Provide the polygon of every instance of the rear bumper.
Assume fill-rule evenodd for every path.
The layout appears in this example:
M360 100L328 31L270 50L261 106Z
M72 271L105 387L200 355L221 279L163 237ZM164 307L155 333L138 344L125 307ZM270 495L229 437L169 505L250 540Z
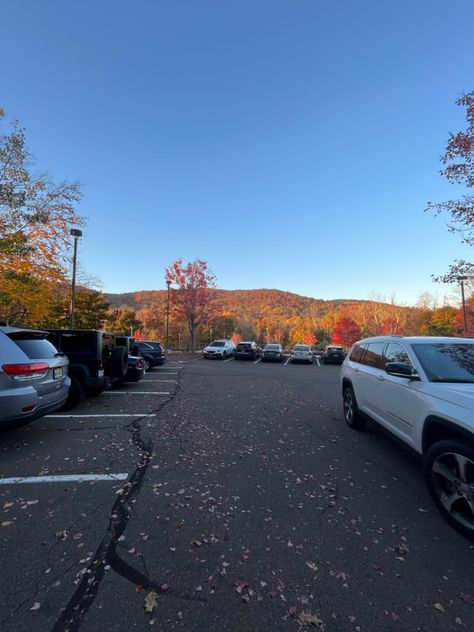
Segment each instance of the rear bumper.
M40 399L35 409L28 413L19 412L5 416L0 416L0 430L3 424L11 424L16 422L21 423L29 422L44 416L57 410L66 402L68 396L70 381L68 378L67 383L57 395L59 395L53 401L49 400L43 404ZM17 403L17 410L20 411L25 406L33 405L30 395L27 402L26 396L22 395Z
M248 353L242 352L234 352L234 358L245 359L255 360L258 356L256 353L252 352Z

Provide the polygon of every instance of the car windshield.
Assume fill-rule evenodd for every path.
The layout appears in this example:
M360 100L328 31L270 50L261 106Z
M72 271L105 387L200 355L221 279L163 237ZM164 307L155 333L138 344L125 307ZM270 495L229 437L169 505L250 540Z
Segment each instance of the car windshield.
M223 341L213 341L210 346L213 347L221 347L225 346L225 342Z
M306 345L295 345L294 350L297 351L309 351L309 347Z
M238 349L247 349L251 348L251 344L249 343L239 343L238 345Z
M431 343L429 344L413 344L412 347L424 370L429 380L435 382L474 383L474 343Z
M264 349L265 350L278 350L280 349L280 345L274 344L267 344Z

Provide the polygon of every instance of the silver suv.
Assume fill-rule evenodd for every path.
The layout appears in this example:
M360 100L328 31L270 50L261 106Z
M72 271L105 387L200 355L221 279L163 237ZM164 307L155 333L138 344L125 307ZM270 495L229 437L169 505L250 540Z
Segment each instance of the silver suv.
M0 429L18 427L56 410L64 404L67 398L70 384L68 373L68 359L47 340L48 332L4 326L0 326Z
M474 540L474 339L462 338L381 336L358 341L352 348L342 365L341 376L344 416L348 426L357 429L363 428L367 416L374 420L423 457L426 483L436 505L451 524L470 538Z

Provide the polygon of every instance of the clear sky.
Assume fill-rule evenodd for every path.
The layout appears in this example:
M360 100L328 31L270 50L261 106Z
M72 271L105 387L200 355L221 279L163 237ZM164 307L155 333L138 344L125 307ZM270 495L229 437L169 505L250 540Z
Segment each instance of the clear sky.
M79 253L86 271L101 278L104 291L114 292L164 288L163 268L178 257L206 259L223 289L276 288L319 298L367 298L371 292L396 296L400 302L414 303L423 290L443 294L447 287L431 283L431 273L443 273L454 258L470 258L470 250L446 230L446 221L423 212L427 200L438 201L463 193L439 176L440 157L449 133L463 127L464 111L453 103L461 93L474 89L474 2L470 0L178 0L80 0L2 0L0 12L0 106L23 123L39 169L47 169L55 179L80 180L84 195L79 211L88 218Z

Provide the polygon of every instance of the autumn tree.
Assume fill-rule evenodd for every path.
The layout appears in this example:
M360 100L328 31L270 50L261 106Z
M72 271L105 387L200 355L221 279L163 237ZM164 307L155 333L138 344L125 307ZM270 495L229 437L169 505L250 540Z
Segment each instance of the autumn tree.
M197 259L184 265L183 259L179 258L165 269L165 280L179 287L171 289L170 296L174 316L186 323L190 336L192 349L195 350L197 328L208 320L213 308L214 302L213 288L215 287L216 280L206 261Z
M448 231L460 234L463 242L470 245L474 244L474 195L470 192L474 187L474 91L470 91L457 99L456 104L466 109L466 129L454 133L450 133L445 152L441 158L442 163L446 166L440 171L450 183L463 185L468 192L460 198L437 203L429 203L426 210L432 210L437 214L447 215L449 219ZM433 277L437 281L451 283L455 281L457 276L468 273L472 274L474 267L472 263L457 259L451 266L447 274Z
M457 311L454 307L448 306L442 307L434 310L428 323L427 330L427 334L434 336L453 336L456 332L456 322L455 322Z
M106 327L118 335L129 336L133 335L134 331L143 329L143 322L137 317L136 311L125 307L121 308L115 309L108 313L105 324Z
M361 338L361 332L356 322L352 318L344 317L337 321L332 333L332 343L342 345L348 347Z
M81 197L78 183L54 182L45 176L36 174L31 171L32 156L27 148L24 129L14 120L8 134L0 128L0 312L7 317L17 309L19 300L32 316L30 320L37 321L47 315L43 313L54 293L55 285L65 278L68 259L67 255L70 242L69 229L74 225L80 225L83 220L77 214L75 208ZM5 119L5 113L0 108L0 127Z

